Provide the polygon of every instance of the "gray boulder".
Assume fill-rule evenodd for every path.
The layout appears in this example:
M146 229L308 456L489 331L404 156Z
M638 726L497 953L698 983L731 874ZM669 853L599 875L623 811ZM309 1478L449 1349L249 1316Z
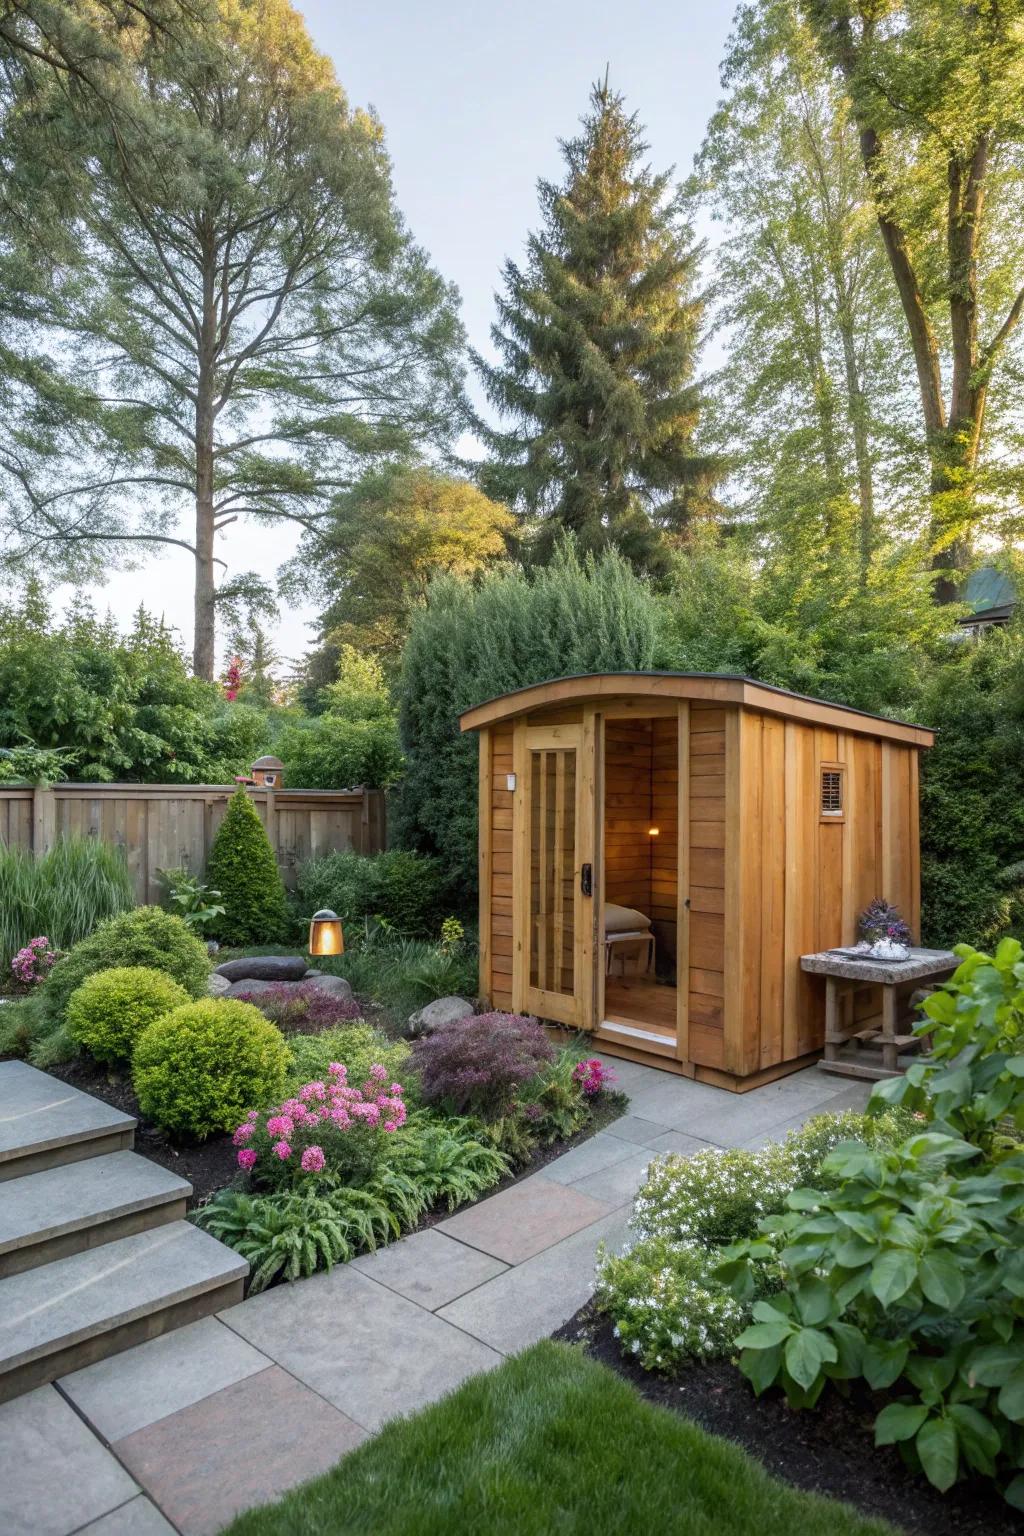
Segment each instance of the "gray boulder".
M430 1034L443 1027L460 1022L473 1016L475 1011L473 1004L464 998L456 996L449 996L435 1000L410 1016L407 1025L408 1034L415 1037Z
M228 990L227 995L231 997L248 996L257 996L283 984L254 978L244 978L238 981L228 984Z
M348 980L342 977L323 973L316 972L311 974L307 973L303 980L302 985L307 986L313 986L320 990L340 998L345 1001L352 1001L353 995L352 987Z
M271 982L298 981L305 976L307 968L306 959L298 956L257 956L228 961L216 967L216 974L224 976L232 983L250 979Z
M229 994L231 989L231 983L227 978L214 972L208 978L207 987L208 993L212 996L223 996Z

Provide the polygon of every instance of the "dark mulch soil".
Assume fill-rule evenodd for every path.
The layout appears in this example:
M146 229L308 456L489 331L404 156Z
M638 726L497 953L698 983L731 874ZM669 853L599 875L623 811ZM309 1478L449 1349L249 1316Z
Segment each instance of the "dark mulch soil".
M46 1069L55 1077L137 1118L139 1122L135 1135L135 1151L188 1180L194 1186L189 1208L202 1203L217 1190L231 1182L237 1172L236 1152L230 1135L217 1136L201 1143L175 1144L142 1116L129 1079L117 1075L89 1058Z
M987 1484L977 1481L960 1484L943 1496L907 1467L894 1447L875 1449L871 1425L880 1403L866 1391L846 1398L835 1391L826 1392L813 1412L790 1411L781 1392L757 1398L739 1370L727 1360L693 1364L668 1377L649 1374L622 1353L608 1321L590 1303L557 1331L556 1339L584 1343L587 1353L625 1377L650 1401L683 1414L708 1431L738 1443L778 1478L800 1489L843 1500L870 1517L883 1518L906 1531L934 1536L1021 1536L1024 1523Z

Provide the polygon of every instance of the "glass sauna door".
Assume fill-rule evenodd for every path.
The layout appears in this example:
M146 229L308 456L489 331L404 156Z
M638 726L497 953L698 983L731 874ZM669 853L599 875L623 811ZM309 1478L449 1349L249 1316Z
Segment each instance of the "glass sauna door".
M593 993L593 894L592 837L587 837L588 815L592 820L592 767L584 763L584 732L581 725L526 728L522 731L517 778L515 879L519 925L516 944L522 1008L541 1017L583 1028L591 1027Z

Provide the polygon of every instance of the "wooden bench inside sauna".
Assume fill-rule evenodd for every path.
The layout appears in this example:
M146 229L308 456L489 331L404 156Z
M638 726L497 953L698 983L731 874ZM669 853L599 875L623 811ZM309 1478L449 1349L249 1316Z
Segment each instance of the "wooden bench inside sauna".
M918 766L920 750L932 745L933 732L733 676L671 673L625 673L560 678L493 699L462 714L461 729L480 733L480 986L492 1006L591 1032L600 1049L741 1091L809 1063L824 1045L823 978L801 971L800 956L854 941L857 914L879 895L902 909L916 937L919 924Z

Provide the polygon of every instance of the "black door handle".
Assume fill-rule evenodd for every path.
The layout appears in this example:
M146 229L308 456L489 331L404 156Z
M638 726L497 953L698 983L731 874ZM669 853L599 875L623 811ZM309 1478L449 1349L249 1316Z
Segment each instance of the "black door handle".
M592 895L592 865L589 863L583 863L581 870L581 893L588 897Z

